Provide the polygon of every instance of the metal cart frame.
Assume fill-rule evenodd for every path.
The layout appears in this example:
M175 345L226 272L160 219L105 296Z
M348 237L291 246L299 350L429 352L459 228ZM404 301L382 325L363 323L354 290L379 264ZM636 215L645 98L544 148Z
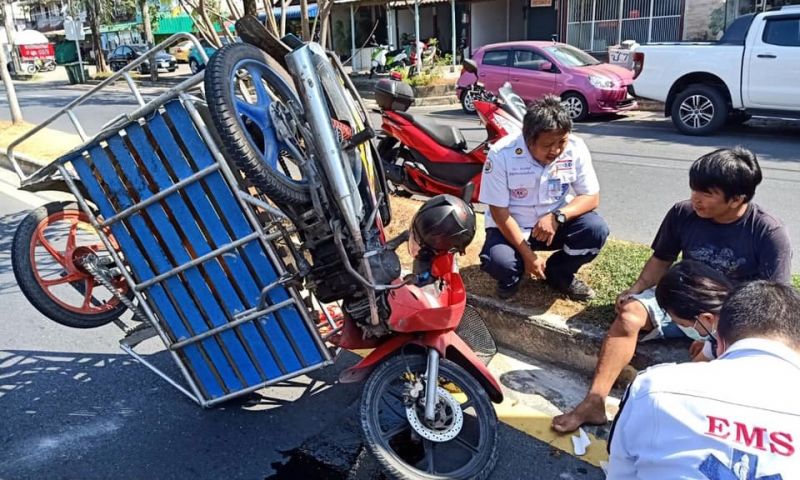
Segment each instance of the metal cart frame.
M208 407L331 364L333 360L286 263L279 254L277 241L290 242L291 230L281 223L287 218L280 210L247 191L225 158L197 108L205 102L189 91L202 83L205 72L200 72L147 102L129 73L155 52L181 40L191 40L206 62L208 58L197 39L189 34L175 34L59 111L46 121L11 143L7 151L24 189L56 189L62 182L88 217L138 303L137 315L144 317L142 326L131 329L119 320L117 324L127 332L119 347L201 406ZM178 139L188 131L196 131L210 156L206 165L195 159L192 171L179 176L175 171L156 179L159 166L144 159L147 154L140 149L128 158L124 146L157 144L159 140L137 131L157 121L168 125ZM26 176L13 154L14 148L63 115L68 116L84 143L38 171ZM113 118L97 135L88 137L73 109L120 79L124 78L139 106L133 112ZM191 272L196 283L204 281L212 289L229 281L240 298L243 307L236 309L224 304L221 318L210 313L215 308L204 308L187 277ZM152 261L152 249L142 248L144 259L135 258L134 244L147 246L141 229L171 232L185 244L181 248L190 252L189 257L170 251L177 246L160 246L173 260L168 263ZM142 341L158 335L180 370L183 382L172 378L134 350ZM232 264L241 260L254 279L263 277L256 273L255 259L263 251L276 276L271 282L260 282L257 298L241 293L246 289ZM206 230L195 236L184 226L188 223L202 227L210 220L202 218L193 201L204 202L201 192L205 190L212 212L215 208L231 238L224 242ZM189 319L186 311L177 315L187 328L183 334L165 319L164 302L157 301L155 290L166 286L167 296L179 309L184 307L174 297L193 299L199 317ZM272 333L283 332L298 360L292 368L276 347L266 324L274 321ZM237 236L223 215L222 201L213 196L231 193L226 212L244 216ZM139 236L128 246L115 234L120 250L116 249L108 234L110 230ZM234 376L227 379L212 357L229 361ZM266 351L278 367L278 373L266 374ZM332 331L337 328L326 307L320 309ZM255 367L248 376L236 358ZM208 378L216 379L223 388L211 391ZM165 153L147 158L170 163ZM172 288L188 290L189 295L169 293ZM100 198L99 191L116 197L116 201ZM278 292L286 292L284 300L270 299ZM194 215L195 219L178 218L183 211ZM192 247L201 246L204 239L209 244L205 252ZM211 369L212 376L198 374L201 368ZM203 351L193 356L186 352L195 348ZM291 322L295 311L301 322ZM192 163L184 145L184 157ZM103 157L110 150L115 158ZM140 261L151 268L134 265ZM249 233L241 234L246 223ZM211 191L212 180L218 190ZM132 196L139 189L139 199ZM144 179L134 178L139 172Z

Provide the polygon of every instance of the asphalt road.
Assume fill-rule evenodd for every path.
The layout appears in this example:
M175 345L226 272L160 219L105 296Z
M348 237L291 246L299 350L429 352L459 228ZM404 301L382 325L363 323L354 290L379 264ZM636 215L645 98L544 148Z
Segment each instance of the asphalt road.
M800 195L800 123L768 122L729 128L712 137L689 137L676 133L669 120L656 113L639 112L616 117L598 119L576 125L576 129L590 147L601 183L602 199L600 210L609 223L614 238L649 244L669 206L678 201L688 197L688 169L692 161L716 148L742 145L754 151L759 157L764 174L764 180L754 200L787 224L795 253L792 262L794 272L800 271L800 210L796 206ZM59 86L51 84L18 84L18 94L26 120L34 123L43 121L86 90L86 86ZM134 109L135 104L121 86L117 91L79 107L76 111L88 133L99 131L102 125L119 114ZM410 112L459 127L473 146L485 138L485 131L475 117L465 116L457 106L412 108ZM53 127L74 133L68 119L63 118ZM4 96L0 100L0 119L10 118ZM145 98L155 96L159 90L144 88ZM379 123L379 115L372 116Z
M120 331L112 325L90 330L71 329L52 322L37 312L20 292L12 271L10 246L18 224L31 208L53 199L15 191L11 172L0 171L0 340L0 480L63 479L67 480L120 479L263 479L284 480L307 479L344 480L345 476L308 470L308 461L299 467L294 460L301 445L310 446L314 455L355 458L362 444L354 413L361 394L361 384L337 384L338 371L355 363L357 356L346 352L334 366L205 411L119 349ZM517 422L524 420L546 433L550 417L576 401L583 392L583 378L549 367L535 366L498 356L490 366L506 388L505 415ZM554 448L548 439L536 439L501 422L499 436L499 459L491 480L598 480L605 477L600 469ZM143 351L150 361L177 377L176 367L154 339ZM381 479L368 461L356 469L357 478ZM557 398L558 406L552 406L545 396ZM505 358L504 366L495 366L498 358Z

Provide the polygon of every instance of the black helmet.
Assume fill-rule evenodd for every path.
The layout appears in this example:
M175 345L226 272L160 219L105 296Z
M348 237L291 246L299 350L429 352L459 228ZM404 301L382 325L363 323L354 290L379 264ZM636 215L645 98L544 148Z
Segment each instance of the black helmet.
M455 250L463 253L474 237L476 226L475 214L470 205L455 196L445 194L436 196L425 202L415 215L412 221L412 239L419 243L421 247L426 247L438 253Z

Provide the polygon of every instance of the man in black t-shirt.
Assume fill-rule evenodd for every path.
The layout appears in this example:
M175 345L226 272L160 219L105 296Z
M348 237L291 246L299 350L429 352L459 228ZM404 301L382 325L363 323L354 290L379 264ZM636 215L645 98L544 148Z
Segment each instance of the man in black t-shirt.
M616 302L616 317L603 343L590 390L582 402L572 411L554 418L552 427L559 432L570 432L585 424L606 424L605 400L620 373L633 357L639 333L647 332L642 340L661 337L680 337L685 335L655 300L654 287L678 257L701 262L722 272L734 283L760 279L788 284L790 280L791 249L787 232L782 223L751 202L762 176L755 154L738 146L733 149L720 149L703 156L693 163L690 174L691 199L675 204L666 215L652 245L653 253L634 284L618 296Z

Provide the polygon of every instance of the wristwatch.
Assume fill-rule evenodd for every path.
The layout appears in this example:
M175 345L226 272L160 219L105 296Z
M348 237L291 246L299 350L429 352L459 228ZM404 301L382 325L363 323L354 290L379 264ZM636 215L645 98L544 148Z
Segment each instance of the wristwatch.
M560 226L565 224L567 220L566 215L559 209L557 209L552 212L558 225Z

